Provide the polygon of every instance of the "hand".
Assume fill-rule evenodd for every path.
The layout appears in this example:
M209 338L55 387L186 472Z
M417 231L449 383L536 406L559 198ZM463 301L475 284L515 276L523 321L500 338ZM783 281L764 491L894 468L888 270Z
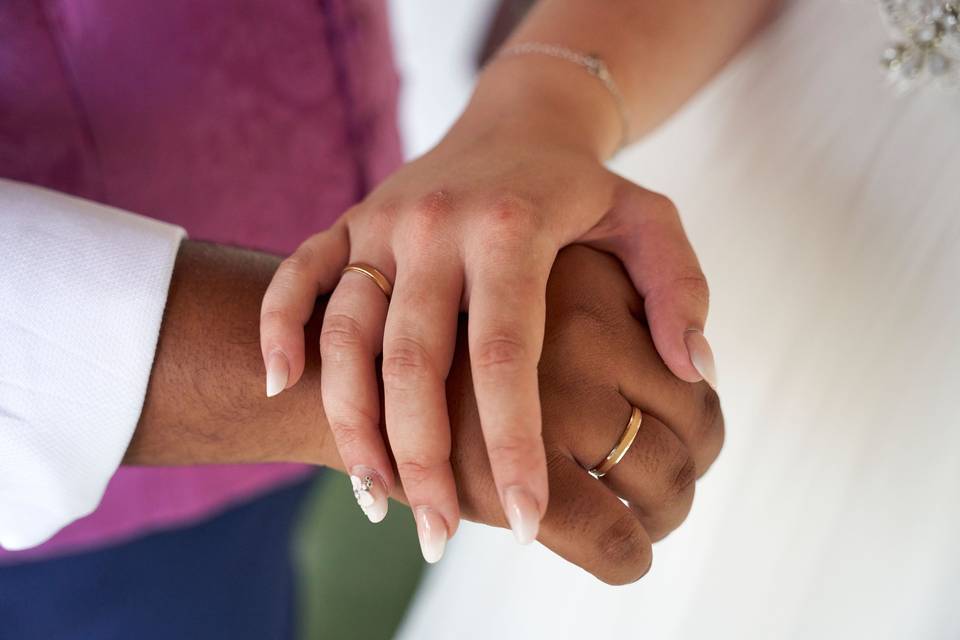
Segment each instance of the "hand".
M707 385L678 382L660 361L646 328L640 302L615 259L580 246L562 251L549 280L546 333L540 372L545 444L552 498L538 538L555 551L608 582L625 582L641 576L650 560L649 540L657 540L679 524L691 503L694 476L705 471L722 444L723 428L717 397ZM319 400L323 367L317 351L310 350L304 375L295 389L269 400L255 393L262 379L262 364L257 344L257 306L279 261L260 253L185 241L179 253L142 416L125 456L125 464L151 465L222 464L294 460L344 469ZM447 387L452 429L452 467L466 517L498 526L507 525L484 448L466 341L461 334ZM621 437L632 404L645 413L639 433L623 460L600 482L585 473L603 459ZM421 507L416 513L429 557L436 559L447 531L435 526L437 514ZM306 327L311 340L319 338L324 298ZM629 510L615 496L630 500Z
M260 343L272 393L295 384L303 371L303 327L318 293L333 290L319 343L324 362L322 389L323 404L344 462L353 476L369 475L389 490L396 484L389 453L377 426L381 415L374 362L382 347L386 426L401 481L411 504L438 513L449 536L455 531L460 514L450 461L450 428L444 390L454 351L458 311L469 310L468 341L480 420L498 494L520 542L529 542L537 528L519 524L539 521L548 503L547 458L542 439L537 370L544 335L546 282L559 248L583 241L620 257L644 298L654 342L667 366L682 380L700 381L696 362L710 380L713 361L701 332L707 309L706 284L672 203L607 171L592 150L570 139L560 118L557 126L525 116L515 100L509 117L480 99L434 150L401 169L328 231L311 237L281 266L263 300ZM372 281L351 272L339 278L344 264L363 261L380 269L395 286L390 304ZM366 510L374 522L385 515L385 504Z
M680 383L661 362L643 322L642 304L616 261L609 256L581 247L571 247L561 252L548 282L546 337L539 375L544 421L543 436L552 498L539 530L539 540L560 555L613 585L634 581L647 572L651 559L651 541L659 540L682 523L691 506L696 477L704 472L716 457L723 441L723 420L716 394L705 384ZM472 520L501 527L507 526L484 447L466 341L460 338L447 386L453 438L451 463L464 516ZM601 481L591 477L585 469L595 467L620 439L634 405L644 413L641 428L626 455ZM438 558L446 540L435 512L422 506L414 509L426 557ZM398 487L394 497L404 498ZM627 499L628 508L618 498Z

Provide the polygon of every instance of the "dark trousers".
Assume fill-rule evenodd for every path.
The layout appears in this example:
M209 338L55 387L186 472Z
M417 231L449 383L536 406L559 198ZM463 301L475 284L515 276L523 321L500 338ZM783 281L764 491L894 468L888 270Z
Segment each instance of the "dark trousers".
M120 545L65 557L0 567L0 640L218 640L265 640L293 638L295 627L295 583L291 557L292 530L301 505L313 480L287 487L233 508L212 519L184 528L152 534Z

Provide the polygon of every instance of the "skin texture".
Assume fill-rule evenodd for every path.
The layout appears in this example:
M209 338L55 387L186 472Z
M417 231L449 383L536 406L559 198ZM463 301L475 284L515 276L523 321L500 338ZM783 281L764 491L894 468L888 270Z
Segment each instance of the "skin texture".
M483 71L469 106L437 147L399 170L328 232L311 237L282 265L263 302L261 350L268 371L289 390L300 380L305 350L303 328L317 294L334 290L319 343L324 359L323 402L341 455L348 468L365 467L389 489L397 484L392 458L411 504L440 514L452 536L461 513L451 460L451 426L443 390L453 362L458 312L469 310L468 342L479 415L499 497L506 512L523 509L525 522L536 522L548 507L548 454L541 436L543 417L537 390L537 367L544 338L547 278L559 249L579 241L619 257L644 302L655 347L668 368L680 381L716 381L712 353L703 333L708 309L708 286L671 201L614 175L602 165L624 137L616 103L601 82L570 62L533 54L496 59ZM630 139L637 139L673 113L757 30L778 3L768 0L603 0L543 0L508 43L546 42L602 56L628 104ZM373 264L396 286L389 307L382 293L364 276L339 274L348 261ZM377 387L377 356L382 353L383 415ZM377 427L385 415L390 448ZM523 496L518 506L507 495Z
M258 351L257 306L279 259L262 253L189 241L181 243L170 287L161 333L142 414L125 458L125 464L152 465L178 465L285 461L329 465L336 458L319 397L320 357L313 352L308 359L302 386L269 401L261 394L263 367ZM307 331L316 339L319 329L319 320L307 324Z
M649 569L652 543L680 525L691 507L695 480L715 459L723 440L723 421L716 394L705 383L689 384L674 377L660 360L645 324L641 302L616 259L579 246L561 252L548 284L544 349L539 369L539 386L544 418L543 442L552 497L537 538L558 554L611 584L635 581ZM270 400L258 393L263 373L258 346L258 309L260 298L279 260L249 251L185 242L180 249L143 414L125 458L125 464L164 465L274 461L298 461L344 469L320 404L321 361L310 352L300 385ZM474 390L467 340L461 331L445 386L451 426L451 467L465 517L501 528L507 526L485 447ZM644 423L626 457L601 481L584 471L603 459L622 434L633 404L644 410ZM317 340L324 300L319 301L316 312L306 324L308 339ZM393 497L406 499L398 486Z

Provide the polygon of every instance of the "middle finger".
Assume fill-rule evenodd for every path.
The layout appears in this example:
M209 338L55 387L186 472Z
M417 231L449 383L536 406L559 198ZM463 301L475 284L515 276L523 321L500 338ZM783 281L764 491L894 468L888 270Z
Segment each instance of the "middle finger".
M384 333L383 367L384 399L387 431L405 493L415 517L423 555L428 562L436 562L442 555L447 540L456 530L460 517L455 483L450 463L451 434L447 409L445 382L453 357L463 277L455 261L418 256L407 263L398 255L398 274Z

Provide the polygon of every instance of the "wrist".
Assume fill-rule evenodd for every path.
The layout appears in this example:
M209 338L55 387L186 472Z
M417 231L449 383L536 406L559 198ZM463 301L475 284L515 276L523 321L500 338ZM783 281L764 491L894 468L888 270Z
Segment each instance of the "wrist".
M591 155L601 162L613 155L622 140L623 128L616 103L600 80L571 62L540 55L531 54L494 58L481 73L469 104L453 130L468 129L475 131L504 131L513 139L540 142L546 141Z
M339 469L344 469L322 404L321 391L321 372L322 366L319 349L309 347L318 343L325 307L325 297L318 302L311 317L304 327L305 357L304 372L297 384L274 397L265 400L268 404L283 405L276 408L275 415L290 416L287 425L274 425L286 433L286 446L276 461L304 463Z
M181 245L174 270L142 414L124 458L126 464L175 466L201 464L226 464L268 462L297 462L336 466L339 460L333 448L320 396L320 357L317 349L306 348L306 368L300 382L275 398L266 398L263 386L263 365L259 347L259 311L262 298L279 259L255 252L186 241ZM306 345L317 345L322 313L320 307L306 326Z

